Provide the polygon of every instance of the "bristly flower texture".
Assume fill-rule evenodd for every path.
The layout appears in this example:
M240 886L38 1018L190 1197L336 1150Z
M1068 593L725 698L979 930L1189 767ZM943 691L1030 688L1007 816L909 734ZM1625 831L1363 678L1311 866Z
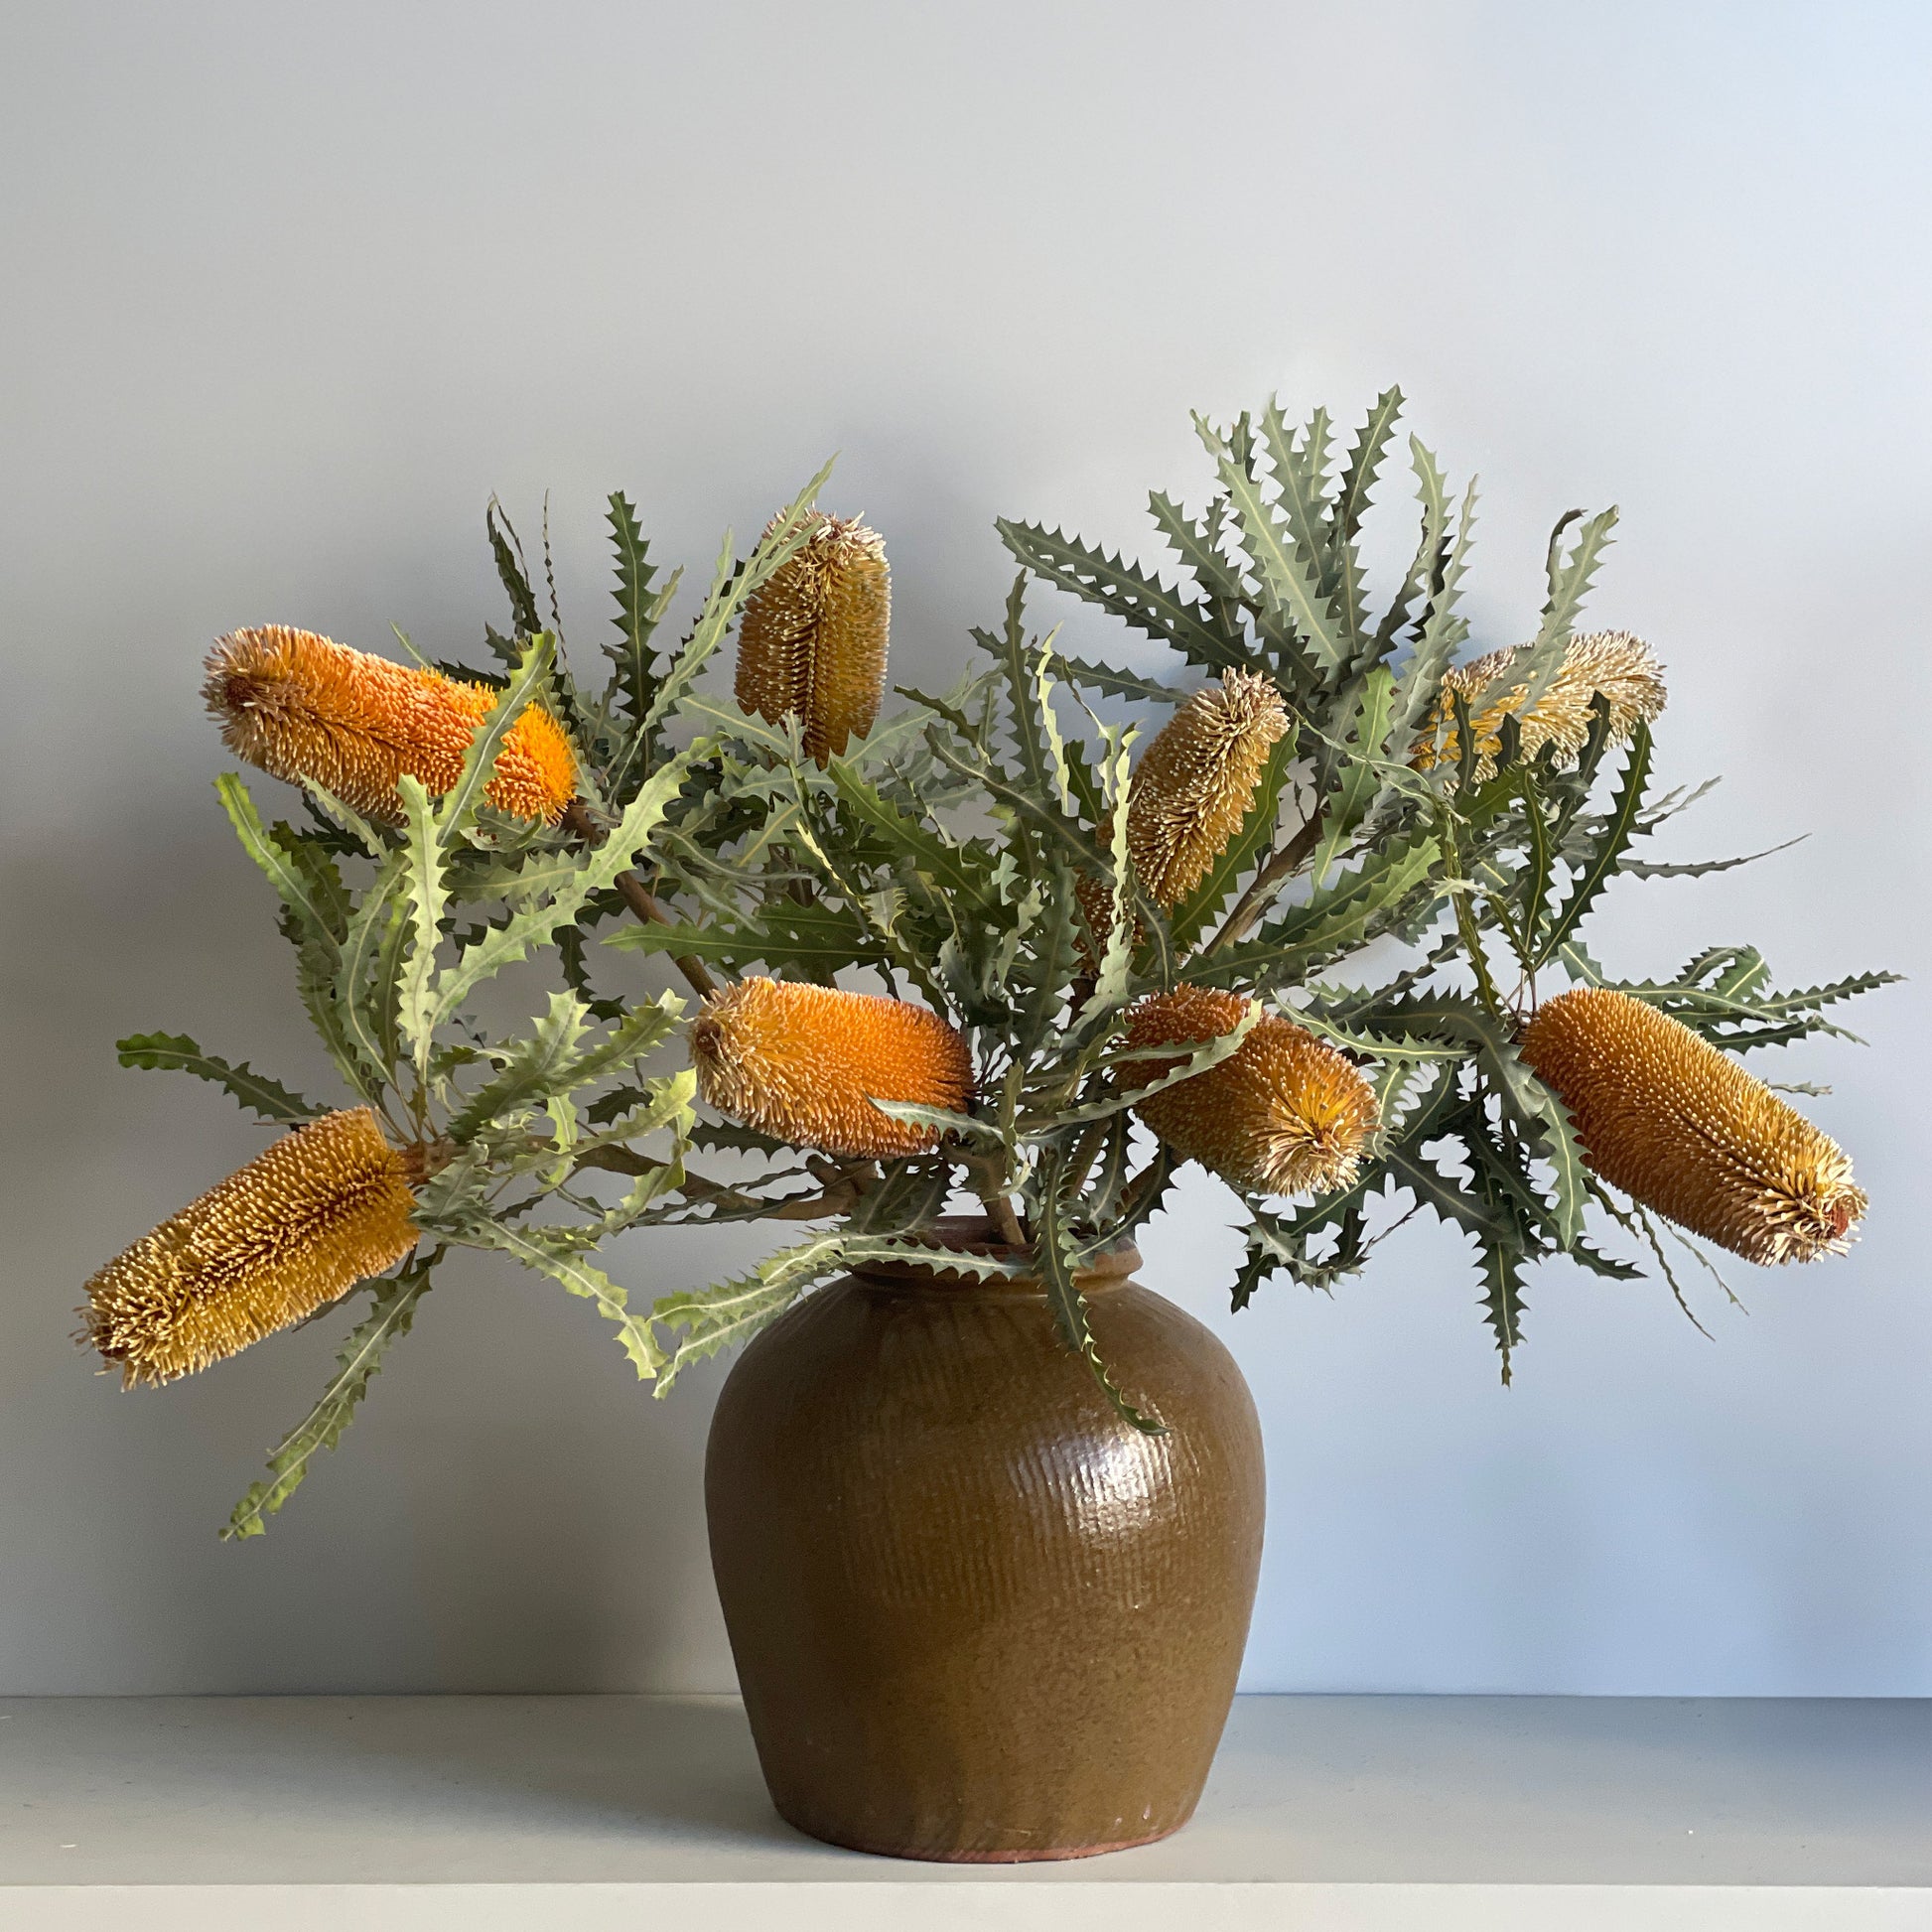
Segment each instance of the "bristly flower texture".
M1574 759L1588 737L1593 699L1599 694L1607 700L1611 743L1627 740L1637 721L1653 722L1664 710L1668 696L1661 669L1642 640L1627 631L1611 630L1575 637L1567 646L1562 668L1533 706L1524 709L1529 686L1519 683L1470 718L1477 754L1475 776L1481 781L1493 775L1503 720L1512 714L1519 719L1522 755L1531 759L1548 745L1557 747L1564 761ZM1419 769L1455 761L1459 755L1451 699L1459 695L1470 706L1529 646L1493 652L1449 671L1429 729L1417 742L1411 758Z
M399 825L406 816L396 781L407 772L437 795L456 785L470 742L496 699L493 689L348 648L317 633L275 625L235 631L219 640L207 660L204 695L210 713L221 722L223 742L240 757L285 782L319 784L361 814ZM576 794L578 766L568 739L555 717L534 704L522 711L501 747L485 795L491 805L520 818L554 823Z
M1675 1019L1619 990L1580 987L1542 1006L1520 1041L1521 1056L1565 1102L1590 1166L1601 1177L1666 1217L1756 1264L1799 1262L1845 1251L1867 1202L1838 1145L1739 1064Z
M936 1132L896 1120L871 1104L875 1098L954 1112L963 1112L973 1087L970 1055L964 1037L941 1017L912 1003L808 984L751 977L707 1003L691 1028L690 1042L702 1097L721 1112L776 1139L838 1155L889 1159L915 1154L937 1146Z
M885 691L890 625L890 576L882 537L861 522L816 513L816 526L807 541L747 603L741 628L735 696L741 708L776 724L792 713L802 720L805 751L821 765L844 751L850 738L870 733Z
M88 1282L85 1340L121 1369L124 1386L164 1383L200 1369L309 1315L360 1280L378 1274L408 1253L417 1241L408 1161L387 1143L370 1109L337 1112L298 1128L119 1255Z
M1266 1014L1229 1058L1138 1104L1138 1117L1178 1154L1198 1161L1243 1192L1258 1194L1323 1193L1350 1183L1379 1123L1375 1094L1359 1070L1334 1048L1285 1018ZM1129 1047L1197 1044L1233 1032L1248 1004L1233 992L1183 985L1144 1001L1129 1015L1126 1035ZM1178 1062L1137 1062L1134 1077L1152 1079Z
M1129 847L1139 880L1158 904L1171 909L1188 897L1240 829L1251 806L1272 747L1289 731L1289 719L1278 690L1264 674L1237 670L1190 696L1152 742L1135 771L1128 816Z

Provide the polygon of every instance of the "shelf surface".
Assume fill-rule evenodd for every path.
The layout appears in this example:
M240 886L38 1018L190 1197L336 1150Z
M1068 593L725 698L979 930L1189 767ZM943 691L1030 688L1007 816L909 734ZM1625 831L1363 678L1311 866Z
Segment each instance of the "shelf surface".
M1241 1698L1195 1823L1165 1843L1092 1861L1019 1867L919 1865L840 1852L793 1833L768 1808L740 1706L728 1698L595 1697L0 1699L0 1918L8 1925L173 1924L125 1911L126 1887L166 1887L199 1924L308 1925L298 1900L311 1893L319 1924L389 1925L374 1909L343 1918L337 1886L371 1901L386 1887L415 1887L409 1924L432 1925L432 1893L469 1901L450 1924L589 1926L635 1922L636 1900L774 1887L843 1901L825 1923L871 1923L865 1887L919 1888L937 1926L967 1905L930 1888L967 1886L982 1907L1001 1886L1058 1902L1039 1924L1083 1925L1082 1886L1119 1926L1173 1889L1213 1888L1220 1904L1272 1893L1265 1921L1277 1927L1462 1924L1454 1916L1374 1916L1440 1893L1447 1909L1505 1886L1526 1906L1546 1886L1655 1895L1636 1924L1932 1926L1932 1702L1369 1697ZM1793 1897L1775 1911L1762 1891L1742 1917L1671 1916L1730 1888L1774 1888ZM558 1886L575 1905L500 1919L479 1908L484 1892L518 1886L526 1908ZM208 1906L229 1887L256 1887L253 1913L229 1920ZM1524 1924L1605 1926L1569 1892L1566 1910ZM1853 1890L1879 1916L1804 1915ZM1487 1908L1469 1924L1515 1924ZM1196 1925L1249 1923L1209 1912ZM1291 1906L1330 1900L1305 1920Z

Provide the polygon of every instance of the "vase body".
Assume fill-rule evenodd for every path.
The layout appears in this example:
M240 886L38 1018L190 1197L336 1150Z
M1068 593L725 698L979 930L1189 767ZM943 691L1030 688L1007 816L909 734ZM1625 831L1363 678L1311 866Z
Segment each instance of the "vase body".
M1117 1418L1081 1359L1064 1348L1037 1283L977 1283L898 1264L849 1278L806 1299L749 1345L724 1386L708 1443L706 1488L713 1565L760 1765L778 1812L806 1834L854 1849L916 1859L1003 1862L1083 1856L1165 1837L1191 1816L1227 1717L1249 1622L1262 1543L1263 1473L1259 1423L1240 1371L1215 1336L1181 1310L1127 1278L1139 1258L1126 1248L1081 1278L1097 1342L1120 1386L1168 1427L1165 1436L1143 1436Z

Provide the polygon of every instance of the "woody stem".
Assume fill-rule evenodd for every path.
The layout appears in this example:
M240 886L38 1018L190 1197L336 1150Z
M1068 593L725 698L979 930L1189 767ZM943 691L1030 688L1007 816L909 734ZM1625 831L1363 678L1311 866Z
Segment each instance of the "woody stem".
M617 878L615 887L628 907L640 920L670 925L675 923L634 872L626 871ZM719 984L696 955L673 955L673 962L688 983L703 998L715 997L721 990ZM563 824L590 845L602 845L607 834L593 822L580 799L573 799L563 814Z

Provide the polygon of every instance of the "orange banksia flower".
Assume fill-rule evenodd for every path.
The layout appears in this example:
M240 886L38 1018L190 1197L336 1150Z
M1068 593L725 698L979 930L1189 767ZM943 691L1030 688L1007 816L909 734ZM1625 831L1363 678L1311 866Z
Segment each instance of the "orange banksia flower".
M122 1371L124 1386L164 1383L202 1368L309 1315L357 1282L379 1273L408 1253L417 1241L407 1160L387 1143L371 1111L361 1108L332 1114L298 1128L122 1253L87 1283L86 1340Z
M1602 1178L1684 1227L1757 1264L1783 1263L1843 1252L1867 1203L1840 1147L1739 1064L1675 1019L1618 990L1579 987L1543 1005L1522 1036L1520 1055L1566 1104L1589 1164Z
M1519 684L1470 718L1477 751L1476 777L1493 776L1502 721L1512 714L1519 718L1523 756L1531 759L1547 746L1556 745L1565 760L1576 758L1587 738L1593 698L1600 693L1608 702L1611 743L1622 743L1640 719L1648 724L1661 714L1668 697L1661 670L1643 640L1626 631L1602 631L1573 638L1566 648L1563 666L1533 707L1523 710L1529 687ZM1411 759L1420 768L1457 761L1459 754L1451 704L1453 694L1473 705L1490 682L1505 672L1527 645L1486 655L1448 672L1429 730L1416 741Z
M1253 802L1271 748L1288 732L1289 718L1273 682L1258 672L1230 671L1220 682L1193 693L1153 740L1135 771L1128 810L1129 849L1140 881L1158 904L1171 909L1191 894L1241 827Z
M286 782L319 784L360 813L398 825L406 817L396 782L406 772L436 795L454 787L474 733L496 701L494 690L351 649L318 634L279 625L235 631L219 640L207 660L204 694L209 712L221 722L223 742L238 756ZM555 718L533 704L521 712L502 746L484 795L492 805L519 818L556 821L575 795L578 771L569 740Z
M872 729L884 694L890 631L890 574L881 536L862 523L814 512L814 533L747 603L741 628L735 696L741 708L776 724L793 712L803 721L805 750L820 764L844 751L851 735L864 736Z
M722 1113L781 1140L839 1155L885 1158L915 1154L937 1146L935 1132L895 1120L871 1104L874 1098L917 1104L951 1112L963 1112L973 1087L970 1058L964 1037L938 1014L907 1002L805 984L753 977L708 1002L691 1028L691 1049L703 1098Z
M1244 1192L1272 1194L1326 1192L1351 1183L1378 1123L1378 1103L1365 1077L1345 1056L1301 1027L1276 1015L1264 1015L1230 1058L1140 1103L1135 1110L1145 1125L1182 1156L1196 1160ZM1140 1003L1128 1016L1126 1035L1129 1046L1199 1044L1234 1031L1248 1003L1235 993L1183 985ZM1136 1062L1132 1077L1150 1080L1180 1062Z

